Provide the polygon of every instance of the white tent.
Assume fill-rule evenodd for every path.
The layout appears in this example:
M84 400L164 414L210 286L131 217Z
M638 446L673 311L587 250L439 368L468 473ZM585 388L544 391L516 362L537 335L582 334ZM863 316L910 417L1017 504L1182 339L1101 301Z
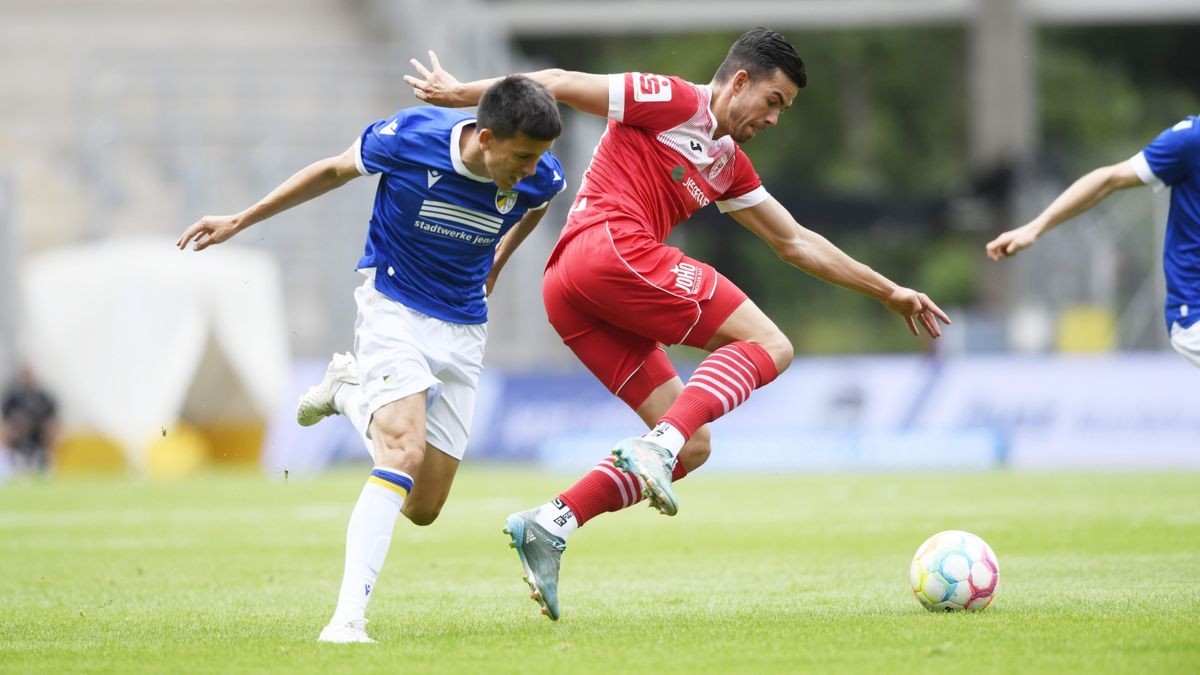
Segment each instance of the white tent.
M200 253L176 250L173 240L154 238L112 240L49 252L27 262L21 280L27 319L21 329L25 352L43 384L57 397L66 426L94 430L120 443L131 467L146 469L151 442L182 418L198 423L268 419L281 400L290 366L281 282L277 264L270 254L226 243Z

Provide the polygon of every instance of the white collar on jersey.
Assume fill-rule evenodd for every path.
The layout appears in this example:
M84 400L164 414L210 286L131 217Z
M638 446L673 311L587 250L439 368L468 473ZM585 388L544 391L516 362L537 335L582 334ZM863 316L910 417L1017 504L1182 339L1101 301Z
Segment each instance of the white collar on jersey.
M720 140L715 138L715 131L717 127L717 120L715 114L712 109L712 89L711 85L697 85L697 88L703 92L707 99L705 106L705 111L709 122L708 131L714 140Z
M476 123L476 119L468 119L455 124L451 131L449 146L452 164L458 174L465 177L476 181L490 183L494 181L489 177L481 176L470 171L463 162L461 154L460 141L463 128L467 125Z

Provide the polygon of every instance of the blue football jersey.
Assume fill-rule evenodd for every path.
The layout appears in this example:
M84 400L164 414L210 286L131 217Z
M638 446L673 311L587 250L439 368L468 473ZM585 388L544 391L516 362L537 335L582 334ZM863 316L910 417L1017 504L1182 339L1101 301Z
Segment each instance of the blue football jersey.
M488 321L484 284L493 264L495 248L501 237L529 211L542 208L565 187L562 165L549 151L541 157L535 174L519 181L512 190L500 190L491 179L471 173L462 162L459 140L464 127L475 122L474 117L461 111L432 107L415 107L369 125L357 141L360 174L382 174L378 186L364 253L357 268L374 268L378 291L414 310L442 320L464 324L476 324Z
M1200 321L1200 117L1191 116L1161 133L1133 159L1134 166L1143 182L1159 189L1167 185L1172 189L1164 244L1163 261L1166 284L1165 316L1168 332L1175 322L1185 329Z

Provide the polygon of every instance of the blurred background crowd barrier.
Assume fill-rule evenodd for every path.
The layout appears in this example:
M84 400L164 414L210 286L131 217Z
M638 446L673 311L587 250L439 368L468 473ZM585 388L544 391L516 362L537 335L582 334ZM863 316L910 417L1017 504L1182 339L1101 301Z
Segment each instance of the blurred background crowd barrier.
M1122 355L1034 356L967 356L944 360L918 356L861 356L801 358L775 382L755 393L752 405L742 406L713 426L713 452L704 472L974 471L1004 468L1033 471L1058 469L1125 470L1200 469L1196 440L1200 430L1200 401L1180 394L1196 377L1171 352ZM469 459L532 463L554 471L573 473L592 467L619 440L640 430L641 421L586 373L493 370L485 377ZM276 419L265 450L264 469L305 474L342 459L364 460L363 443L344 418L324 423L319 435L291 424L292 408L284 407ZM312 363L309 376L323 372L323 364Z
M60 403L56 463L61 472L117 467L172 476L227 461L301 471L363 450L335 421L304 431L286 425L293 395L319 378L330 352L352 348L355 274L375 184L366 178L259 225L229 244L198 255L173 250L174 237L202 214L239 211L310 161L339 153L371 122L416 102L400 78L432 48L451 72L466 79L551 65L597 72L660 71L706 83L735 36L756 24L775 28L791 38L808 65L810 83L776 129L746 147L770 191L806 225L892 278L929 292L956 320L937 344L918 342L876 304L789 272L761 243L713 212L682 228L675 242L736 280L785 330L803 357L793 370L715 428L721 463L773 471L853 468L1193 466L1200 411L1188 391L1198 375L1169 350L1162 324L1161 244L1167 196L1141 189L1117 196L1010 262L988 263L982 245L997 233L1028 220L1079 174L1132 156L1160 130L1200 110L1200 4L1190 0L801 0L711 1L377 0L0 0L0 381L9 382L26 364ZM472 453L481 457L586 465L638 422L579 369L545 322L537 285L569 200L561 200L507 268L492 300L488 375ZM574 191L604 122L568 112L566 133L556 145Z

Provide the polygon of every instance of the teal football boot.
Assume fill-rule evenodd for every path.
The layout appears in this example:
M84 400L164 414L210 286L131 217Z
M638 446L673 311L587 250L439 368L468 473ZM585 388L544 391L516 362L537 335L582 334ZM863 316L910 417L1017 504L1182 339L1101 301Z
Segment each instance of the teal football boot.
M651 505L665 515L672 516L678 512L678 504L672 488L672 471L674 460L666 449L654 443L641 438L631 438L620 442L612 452L615 457L615 466L641 479L643 486L643 496L647 498Z
M557 595L557 588L561 558L566 546L565 540L552 534L534 521L535 508L509 515L504 532L511 537L510 546L516 550L525 573L524 579L531 589L531 598L541 605L543 614L553 621L557 621L560 616Z

